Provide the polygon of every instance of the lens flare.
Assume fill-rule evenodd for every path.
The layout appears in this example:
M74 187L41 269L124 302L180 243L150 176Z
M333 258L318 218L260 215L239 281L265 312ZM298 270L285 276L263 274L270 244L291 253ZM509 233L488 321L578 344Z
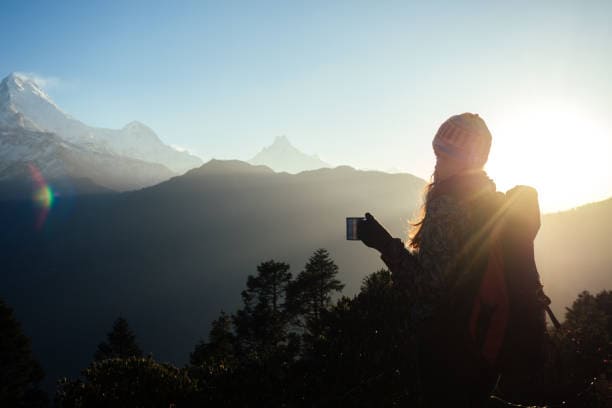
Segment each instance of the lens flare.
M38 189L34 192L34 201L38 203L39 206L43 207L48 209L52 207L54 199L53 192L50 186L45 186Z
M34 189L32 198L38 209L36 224L37 229L41 229L43 226L53 205L54 199L54 193L50 185L48 185L39 169L33 164L28 165L34 185Z

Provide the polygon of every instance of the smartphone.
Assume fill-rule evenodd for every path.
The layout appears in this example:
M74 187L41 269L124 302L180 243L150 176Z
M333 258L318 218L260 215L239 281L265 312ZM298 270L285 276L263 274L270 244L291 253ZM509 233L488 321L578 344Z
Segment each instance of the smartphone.
M361 221L365 221L365 217L347 217L346 220L346 239L349 240L359 240L358 226Z

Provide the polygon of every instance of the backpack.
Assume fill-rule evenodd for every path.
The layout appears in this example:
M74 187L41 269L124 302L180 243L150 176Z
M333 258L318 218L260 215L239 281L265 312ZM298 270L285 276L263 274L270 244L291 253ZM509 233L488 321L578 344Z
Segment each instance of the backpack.
M540 227L540 214L536 189L524 186L517 186L504 194L496 193L494 197L487 198L480 210L482 216L476 240L481 252L471 259L477 263L471 287L458 288L465 297L463 322L468 345L483 362L501 375L518 376L539 371L545 365L547 338L545 315L548 311L554 323L558 324L549 308L550 300L544 293L534 258L534 239Z
M450 401L456 406L484 406L493 388L508 385L514 389L524 389L532 374L542 373L547 355L548 337L544 315L550 301L544 294L535 262L533 242L540 226L540 214L536 191L531 187L518 186L504 194L487 188L487 183L476 180L470 190L469 179L467 184L454 183L442 192L469 199L471 225L456 261L456 265L450 273L444 297L436 308L432 317L424 322L419 329L419 367L423 393L432 406L448 406ZM469 191L468 195L462 195L462 191Z

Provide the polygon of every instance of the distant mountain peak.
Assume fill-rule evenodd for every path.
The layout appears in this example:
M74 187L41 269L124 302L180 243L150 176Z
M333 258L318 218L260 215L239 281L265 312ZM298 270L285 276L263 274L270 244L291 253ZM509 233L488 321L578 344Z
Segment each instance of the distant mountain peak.
M293 147L290 142L288 138L284 135L279 136L275 137L273 144L269 147L276 146L289 146Z
M45 80L34 75L12 72L0 82L0 127L55 133L61 139L92 153L114 156L113 160L132 159L166 167L173 172L182 174L189 169L199 166L202 162L199 158L185 152L180 152L162 142L152 129L138 121L130 122L121 129L106 129L89 126L62 111L44 91Z
M271 145L264 148L248 162L255 165L264 165L269 167L276 171L293 173L297 173L308 170L312 170L331 166L327 163L323 162L317 155L309 155L302 152L293 145L285 135L281 135L276 137Z
M44 90L40 84L36 80L36 79L26 74L17 72L13 72L4 78L0 85L0 89L6 90L4 91L1 97L11 99L27 97L30 94L43 100L54 107L56 109L62 111Z

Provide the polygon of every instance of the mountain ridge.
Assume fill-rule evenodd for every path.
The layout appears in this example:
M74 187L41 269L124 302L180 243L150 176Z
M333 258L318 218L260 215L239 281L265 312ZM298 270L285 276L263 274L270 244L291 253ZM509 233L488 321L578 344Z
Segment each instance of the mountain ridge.
M22 74L12 73L0 82L0 118L4 118L4 125L10 127L19 126L29 130L44 131L55 133L62 139L75 144L84 146L95 152L120 156L138 160L162 164L174 172L181 174L189 169L199 165L203 162L197 157L185 152L181 152L163 143L157 134L150 128L138 121L132 121L120 129L110 129L91 127L65 113L33 80Z

